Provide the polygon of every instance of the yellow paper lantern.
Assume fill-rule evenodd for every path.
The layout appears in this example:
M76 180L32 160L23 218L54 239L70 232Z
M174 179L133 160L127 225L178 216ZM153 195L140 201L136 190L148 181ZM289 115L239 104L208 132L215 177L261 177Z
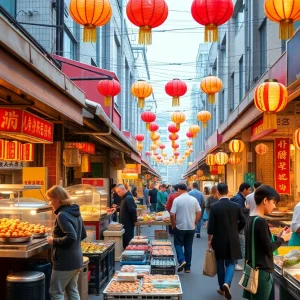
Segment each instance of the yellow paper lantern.
M189 129L189 133L190 131L193 135L193 138L196 138L198 133L200 132L200 127L197 125L191 125Z
M157 132L151 132L150 137L150 138L152 141L156 141L160 139L160 134Z
M138 101L138 108L144 108L145 102L145 98L149 97L152 94L153 90L151 85L147 82L143 80L139 80L133 84L131 88L131 92L133 96L137 97Z
M207 127L207 123L211 118L212 117L210 112L208 111L202 110L204 111L200 111L197 115L197 119L202 123L203 128L206 128Z
M186 118L185 114L183 112L179 111L175 111L171 116L171 120L176 124L176 128L179 129L180 129L180 124L184 122L185 122Z
M210 171L215 164L216 166L215 155L213 154L208 154L206 157L206 164L210 167Z
M186 143L187 146L190 147L193 145L193 141L192 140L188 140Z
M201 81L200 86L201 90L208 95L208 103L213 104L215 103L215 94L221 91L222 87L222 80L219 78L215 76L207 76Z
M294 156L295 154L295 150L296 150L294 145L292 144L290 144L290 156Z
M241 140L235 139L233 140L231 140L229 144L229 151L232 153L240 153L244 151L245 145Z
M293 143L296 148L300 150L300 128L296 130L293 135Z
M221 152L216 153L215 156L215 161L218 166L219 172L223 174L224 172L224 167L228 162L229 158L227 154L226 153L221 151Z

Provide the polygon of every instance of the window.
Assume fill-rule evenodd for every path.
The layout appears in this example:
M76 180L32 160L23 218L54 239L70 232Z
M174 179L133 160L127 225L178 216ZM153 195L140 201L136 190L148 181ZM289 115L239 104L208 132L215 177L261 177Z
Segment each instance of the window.
M121 49L119 41L117 36L115 33L114 37L113 46L113 54L112 65L112 69L119 79L121 78Z
M234 107L235 90L234 79L234 72L233 72L230 78L230 84L231 94L229 100L230 98L229 103L229 110L230 112L233 111Z
M15 17L16 15L16 0L0 0L0 5L2 5L11 15Z
M63 56L70 59L75 60L76 60L76 52L77 42L66 26L65 25L64 33L63 52Z
M263 75L265 72L267 68L267 32L266 23L266 19L265 19L259 28L260 49L260 54L259 52L260 58L260 75Z
M243 98L244 95L243 94L244 89L243 74L243 56L242 56L239 61L239 101L241 102Z
M235 22L235 30L237 35L239 31L242 26L243 26L244 22L244 6L243 2L242 2L236 15Z

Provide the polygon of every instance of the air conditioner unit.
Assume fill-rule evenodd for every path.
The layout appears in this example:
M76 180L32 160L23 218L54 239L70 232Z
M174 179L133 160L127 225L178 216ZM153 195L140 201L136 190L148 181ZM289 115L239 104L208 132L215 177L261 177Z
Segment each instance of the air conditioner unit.
M77 167L81 166L81 155L79 149L75 148L70 148L68 149L64 149L63 154L63 162L64 166L69 167Z

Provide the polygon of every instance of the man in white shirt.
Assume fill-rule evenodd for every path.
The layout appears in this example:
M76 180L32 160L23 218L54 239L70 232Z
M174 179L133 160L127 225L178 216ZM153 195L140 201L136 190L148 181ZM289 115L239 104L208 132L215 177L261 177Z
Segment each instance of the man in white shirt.
M177 272L181 272L184 268L186 273L190 273L192 254L193 237L194 237L195 228L199 221L201 216L201 209L199 203L195 197L190 196L187 192L187 186L184 183L178 184L178 192L180 195L174 200L171 211L171 219L172 227L174 231L174 241L175 249L177 254L177 258L179 265ZM183 250L183 246L184 248L184 253Z
M256 205L254 197L254 194L257 188L262 185L260 182L255 182L253 186L254 192L246 196L246 203L247 207L250 209L250 213L249 211L250 215L254 209L255 209Z

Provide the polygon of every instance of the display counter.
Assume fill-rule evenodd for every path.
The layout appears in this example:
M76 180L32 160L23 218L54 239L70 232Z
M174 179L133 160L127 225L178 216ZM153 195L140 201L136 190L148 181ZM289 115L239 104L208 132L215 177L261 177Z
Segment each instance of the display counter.
M152 222L146 221L138 221L136 224L136 232L137 236L139 236L141 232L141 226L166 226L166 231L168 231L168 226L172 224L171 223L170 221L150 221Z

